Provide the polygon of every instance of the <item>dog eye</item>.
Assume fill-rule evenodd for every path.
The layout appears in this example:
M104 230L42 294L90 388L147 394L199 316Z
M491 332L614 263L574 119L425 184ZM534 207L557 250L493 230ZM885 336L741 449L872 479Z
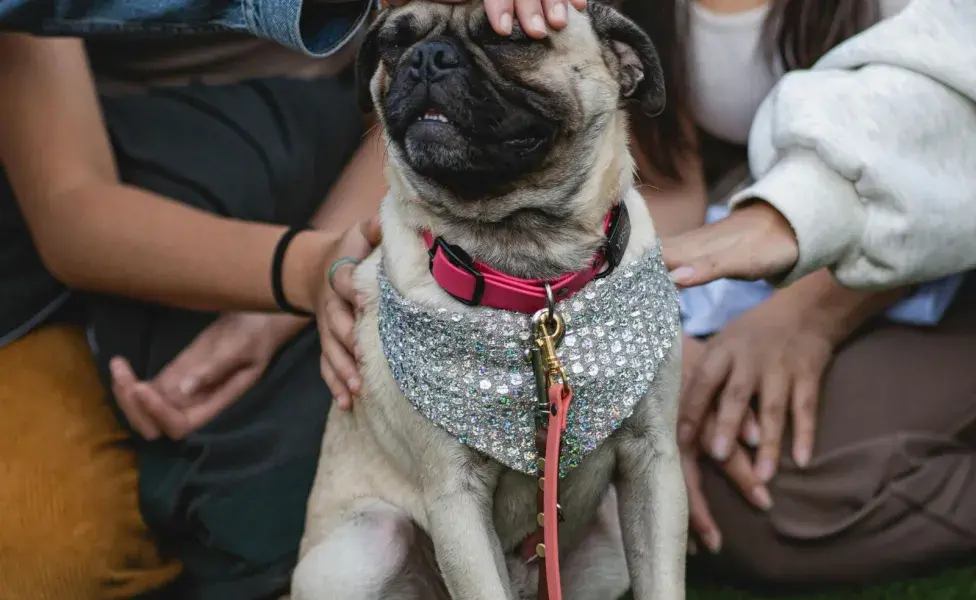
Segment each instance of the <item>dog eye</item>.
M410 21L409 17L405 17L396 21L382 31L379 37L379 44L383 49L397 51L405 49L415 43L419 38Z

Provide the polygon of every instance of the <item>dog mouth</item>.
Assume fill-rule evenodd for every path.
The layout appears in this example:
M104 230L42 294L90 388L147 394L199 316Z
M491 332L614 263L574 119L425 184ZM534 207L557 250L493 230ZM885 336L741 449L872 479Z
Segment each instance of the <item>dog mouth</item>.
M418 116L415 122L434 123L451 124L451 121L443 113L436 109L432 108L428 108L422 115Z

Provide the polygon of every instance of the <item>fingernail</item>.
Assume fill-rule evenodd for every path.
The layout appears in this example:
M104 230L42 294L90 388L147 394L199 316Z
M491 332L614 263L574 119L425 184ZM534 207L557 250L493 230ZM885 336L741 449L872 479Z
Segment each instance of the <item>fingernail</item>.
M546 33L546 26L545 21L541 15L535 15L530 19L531 24L531 28L540 33Z
M720 553L722 543L721 536L718 532L710 531L703 536L703 541L711 553L716 554Z
M553 7L552 12L554 18L561 20L567 19L567 11L565 6L561 3L556 3Z
M716 460L723 461L727 459L729 454L729 449L730 443L728 438L724 436L719 436L713 441L712 450L712 455Z
M669 274L672 281L676 283L680 283L690 281L695 274L695 271L692 267L684 266L673 270Z
M357 361L361 361L363 357L362 351L361 347L358 342L354 344L354 355L357 360Z
M753 448L757 447L760 441L760 432L758 426L754 423L750 423L746 426L745 439L746 443Z
M511 14L507 12L501 14L499 25L505 35L512 33L513 19Z
M774 476L775 466L772 460L768 459L762 459L756 469L756 474L762 481L767 482Z
M360 390L360 382L358 378L353 377L348 379L346 383L352 393L357 394Z
M693 431L693 427L688 424L683 424L679 426L678 435L679 441L682 445L686 445L692 442Z
M349 404L346 395L338 395L336 398L337 406L342 410L348 410Z
M691 556L696 556L698 552L697 545L693 539L689 539L687 545L687 554Z
M794 455L794 460L799 467L803 468L807 467L809 463L811 458L811 454L809 448L805 447L800 447L795 450Z
M752 495L758 507L764 510L769 510L772 506L772 499L769 492L765 486L757 486L752 491Z
M186 377L181 383L179 388L182 394L189 396L195 392L197 385L197 380L193 377Z
M122 359L118 358L112 358L109 363L109 368L113 376L120 376L123 369Z

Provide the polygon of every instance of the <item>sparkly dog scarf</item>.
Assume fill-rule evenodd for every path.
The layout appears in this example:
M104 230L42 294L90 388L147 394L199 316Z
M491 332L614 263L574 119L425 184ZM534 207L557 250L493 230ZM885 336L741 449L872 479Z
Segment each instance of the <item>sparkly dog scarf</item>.
M533 372L525 357L532 329L531 316L481 307L462 313L443 308L430 309L400 296L388 279L381 264L378 274L380 291L379 326L381 342L396 382L414 408L463 443L512 469L534 476L537 472L535 390ZM667 273L658 247L636 262L618 268L609 277L593 281L575 295L555 305L565 321L566 333L558 352L574 391L560 462L560 476L564 476L620 426L647 393L680 328L678 294Z

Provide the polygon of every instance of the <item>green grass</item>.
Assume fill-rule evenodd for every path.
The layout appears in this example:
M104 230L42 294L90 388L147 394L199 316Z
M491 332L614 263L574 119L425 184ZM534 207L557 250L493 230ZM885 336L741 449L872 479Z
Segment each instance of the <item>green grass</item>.
M805 594L762 593L726 585L707 583L690 583L686 600L976 600L976 566L949 570L927 577L891 584L866 586L858 588L838 589ZM623 600L632 600L629 596Z

